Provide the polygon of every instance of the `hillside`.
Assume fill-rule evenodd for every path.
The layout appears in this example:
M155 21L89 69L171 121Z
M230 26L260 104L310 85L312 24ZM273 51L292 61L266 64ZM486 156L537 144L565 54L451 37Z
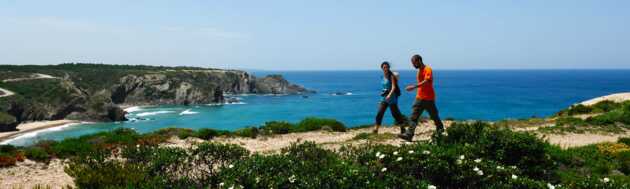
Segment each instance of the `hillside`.
M18 66L12 65L0 65L0 88L4 95L0 99L0 115L15 117L15 122L0 122L0 130L12 130L18 123L27 121L67 119L98 121L118 121L124 119L124 113L120 106L139 105L178 104L184 105L197 104L223 103L226 99L223 94L241 94L245 93L266 94L295 94L311 92L300 86L291 84L280 75L272 75L262 78L258 78L246 72L237 70L227 70L187 67L167 67L91 64L62 64L41 66L35 65Z

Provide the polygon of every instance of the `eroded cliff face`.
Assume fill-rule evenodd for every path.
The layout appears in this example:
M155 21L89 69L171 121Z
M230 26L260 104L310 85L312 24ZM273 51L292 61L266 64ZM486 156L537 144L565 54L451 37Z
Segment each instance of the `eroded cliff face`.
M79 87L76 82L81 82L82 78L74 78L68 73L63 77L44 79L37 81L28 81L29 86L42 82L48 82L44 85L55 93L48 92L19 95L12 97L0 99L0 110L14 117L17 122L40 120L73 119L95 121L121 121L125 119L124 112L120 106L125 105L148 105L171 104L180 105L221 103L225 101L224 94L243 94L247 93L260 94L297 94L314 92L297 85L292 84L279 75L273 75L261 78L257 78L244 71L232 70L166 70L125 74L103 82L108 83L105 87L96 89L88 89ZM18 87L27 85L11 84ZM42 95L35 98L32 95ZM53 97L46 96L54 93Z
M312 92L300 86L291 84L281 76L277 75L269 76L258 79L244 71L233 71L213 70L211 71L183 71L171 73L156 73L140 75L130 75L120 78L119 84L113 86L111 90L111 98L113 103L120 104L131 104L135 105L142 104L198 104L221 103L225 101L224 94L243 94L247 93L264 94L298 94Z

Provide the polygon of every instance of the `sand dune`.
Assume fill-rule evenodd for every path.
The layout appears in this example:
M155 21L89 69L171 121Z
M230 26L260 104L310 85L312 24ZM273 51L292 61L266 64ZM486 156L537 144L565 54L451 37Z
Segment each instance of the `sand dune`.
M587 106L593 105L599 102L607 100L615 102L621 102L625 101L630 100L630 92L625 92L627 93L617 93L605 96L595 98L579 103L580 104Z

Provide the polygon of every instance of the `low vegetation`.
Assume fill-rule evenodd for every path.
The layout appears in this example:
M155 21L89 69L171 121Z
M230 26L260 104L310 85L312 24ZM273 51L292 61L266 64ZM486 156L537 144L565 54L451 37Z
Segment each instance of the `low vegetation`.
M558 113L555 119L555 127L548 127L540 130L546 132L573 132L578 133L598 131L599 132L620 133L630 129L630 101L619 103L608 101L603 101L591 106L575 105ZM579 115L587 115L584 120L583 117L579 117Z
M448 135L435 138L432 143L419 142L396 146L369 143L361 145L346 145L335 151L325 149L312 142L296 143L274 154L252 154L242 147L235 145L206 142L189 149L159 146L158 144L173 136L184 137L203 137L207 139L222 135L234 135L238 132L225 132L212 130L166 129L146 134L139 134L127 128L55 142L45 141L29 147L0 146L0 160L4 166L25 158L44 161L53 157L66 158L69 162L65 171L74 178L76 186L80 188L322 188L426 188L433 186L440 188L551 188L630 188L630 145L630 138L620 138L619 142L596 144L577 148L563 149L549 144L533 134L515 131L481 122L469 123L455 123L447 129ZM255 127L259 133L283 133L292 132L296 126L285 122L270 122L261 127ZM370 134L359 134L354 139L360 140L378 137ZM303 123L322 122L310 120Z

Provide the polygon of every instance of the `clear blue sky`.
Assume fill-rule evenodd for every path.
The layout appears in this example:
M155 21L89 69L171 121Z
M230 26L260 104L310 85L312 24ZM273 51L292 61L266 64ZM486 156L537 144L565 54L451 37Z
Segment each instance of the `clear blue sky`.
M356 70L377 69L381 61L390 60L396 69L409 69L409 57L416 52L422 54L426 62L436 69L531 69L563 68L577 69L588 68L630 68L630 1L594 1L580 0L560 1L372 1L368 0L354 1L305 1L297 0L275 1L200 1L149 0L65 1L0 0L0 64L55 64L65 62L95 62L113 64L179 65L244 69L287 70Z

